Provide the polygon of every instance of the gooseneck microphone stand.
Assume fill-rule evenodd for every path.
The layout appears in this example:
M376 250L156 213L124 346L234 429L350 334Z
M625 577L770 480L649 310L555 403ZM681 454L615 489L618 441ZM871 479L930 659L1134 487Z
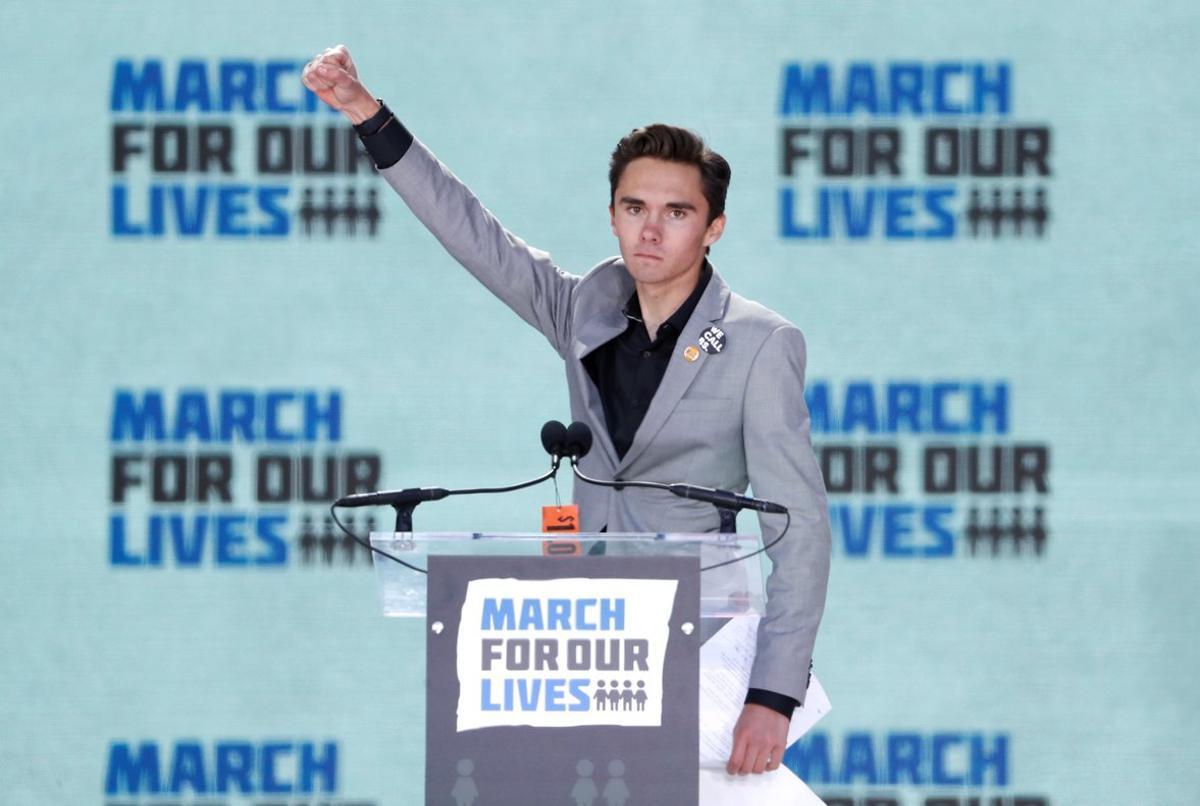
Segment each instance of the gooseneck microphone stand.
M720 519L719 534L736 534L736 513L742 509L752 509L759 512L785 515L787 519L784 527L775 539L753 552L708 566L702 567L700 571L706 571L745 560L764 552L778 543L790 528L791 516L787 507L774 502L736 494L730 491L679 483L668 484L659 482L618 480L608 481L587 476L578 468L578 461L589 452L593 441L592 431L585 423L573 422L567 429L562 452L569 458L574 476L586 483L620 490L626 487L634 487L665 490L679 497L711 503L717 508Z

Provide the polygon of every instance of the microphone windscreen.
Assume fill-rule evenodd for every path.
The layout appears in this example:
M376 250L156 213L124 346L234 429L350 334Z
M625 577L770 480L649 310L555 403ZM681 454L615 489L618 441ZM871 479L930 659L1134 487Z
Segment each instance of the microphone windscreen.
M577 421L571 423L566 430L566 436L567 450L577 458L581 458L589 452L593 442L593 435L591 430L586 424Z
M544 449L552 456L559 456L565 452L568 435L568 428L558 421L554 420L545 423L541 430L541 441Z

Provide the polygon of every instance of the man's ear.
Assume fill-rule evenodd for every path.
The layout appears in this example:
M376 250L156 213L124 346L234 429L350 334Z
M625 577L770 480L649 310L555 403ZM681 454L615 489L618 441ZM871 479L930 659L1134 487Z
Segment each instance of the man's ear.
M610 228L614 236L617 236L617 232L615 226L615 208L611 203L608 209L610 216Z
M726 215L723 213L710 223L704 237L703 243L706 247L711 245L720 239L723 233L726 222Z

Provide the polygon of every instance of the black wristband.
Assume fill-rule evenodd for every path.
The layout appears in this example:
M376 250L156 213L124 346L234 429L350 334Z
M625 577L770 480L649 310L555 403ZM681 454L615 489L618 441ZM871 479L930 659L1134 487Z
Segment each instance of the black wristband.
M412 143L413 137L381 100L380 110L370 118L354 127L377 169L382 170L393 166L403 157Z
M797 700L787 695L763 689L750 688L745 699L745 704L757 704L771 709L781 714L790 721L794 710L800 704Z
M360 123L354 125L355 130L360 137L367 137L375 134L392 115L391 111L381 99L375 99L380 103L380 108L374 115Z

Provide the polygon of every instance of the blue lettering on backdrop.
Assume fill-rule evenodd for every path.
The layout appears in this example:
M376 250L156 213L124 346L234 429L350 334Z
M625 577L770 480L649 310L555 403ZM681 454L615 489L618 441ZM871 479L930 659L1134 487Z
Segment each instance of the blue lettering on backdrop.
M214 792L223 793L234 791L253 792L252 776L254 771L255 747L251 742L222 742L215 747L215 781Z
M992 63L932 62L928 63L894 62L879 64L852 62L843 69L826 62L784 64L780 87L779 114L784 117L803 116L841 117L862 114L874 117L892 117L903 115L944 118L952 116L1009 115L1011 107L1011 62L1001 61Z
M894 504L853 506L846 504L833 504L829 506L830 522L836 543L848 557L865 557L876 551L886 557L915 557L946 558L954 556L955 534L950 525L956 511L953 505L926 505L902 503ZM919 518L919 527L913 522Z
M1048 176L1049 131L1046 127L1010 130L998 125L1012 113L1012 62L936 60L925 62L786 62L781 69L777 110L783 129L782 185L778 189L779 238L796 241L951 240L967 232L979 238L982 220L990 215L992 235L1000 233L1005 207L981 204L978 188L972 188L970 205L966 205L967 189L947 183L951 177L1020 176L1029 164ZM901 118L932 121L924 134L924 153L902 148L907 133L895 126L855 125L855 118ZM1016 201L1014 235L1022 235L1022 223L1038 216L1035 231L1040 235L1047 215L1041 200L1033 208ZM923 166L922 178L940 177L937 184L899 185L871 181L882 174L893 180ZM1010 131L1025 131L1034 140L1021 140L1010 164L1002 161ZM980 155L980 131L994 138L994 155ZM801 179L794 171L811 158L815 177ZM799 119L819 124L822 117L830 120L830 126L794 126ZM820 150L810 147L806 138L822 133ZM969 119L955 128L954 118ZM1018 189L1014 199L1025 198Z
M110 747L105 783L105 793L109 795L122 794L159 793L161 789L160 771L157 744L145 742L138 746L136 754L132 751L128 743L115 742Z
M940 434L1007 434L1009 429L1009 387L1007 381L957 380L923 382L902 380L879 383L868 381L849 381L840 389L823 380L818 379L807 383L805 394L813 434L883 433Z
M889 785L904 784L963 788L1005 787L1009 784L1008 761L1010 742L1008 734L951 731L920 734L904 730L879 734L862 731L843 734L839 745L828 733L816 731L803 737L786 751L783 762L810 785Z
M111 188L111 234L120 237L164 237L171 235L197 238L212 233L225 237L283 237L289 235L291 220L288 212L282 205L289 198L289 187L272 185L255 186L235 184L170 184L150 183L147 190L144 216L135 217L128 186L115 182Z
M131 59L119 59L114 62L109 105L112 113L172 112L225 113L235 112L298 115L322 114L328 117L340 114L320 102L298 79L306 60L271 59L259 62L242 59L199 60L191 59L180 60L173 70L159 58L147 58L138 63Z
M111 514L109 520L109 563L116 567L163 566L190 568L212 565L220 567L255 566L280 566L287 563L289 519L286 514L260 511L255 513L225 511L217 514L150 513L146 518L146 529L142 535L134 535L124 513Z
M829 239L840 237L861 241L882 235L891 239L950 239L956 234L956 221L950 206L957 197L957 189L949 186L902 187L822 186L816 188L811 216L807 213L794 187L780 187L780 237L795 239Z
M341 439L342 397L339 390L270 389L260 392L241 389L215 390L183 389L175 394L173 406L168 410L166 391L159 389L134 390L118 388L114 393L110 430L111 442L166 442L183 443L192 440L203 443L260 442L336 442Z
M144 740L134 748L129 742L119 741L110 743L103 791L109 796L142 794L201 795L213 793L268 794L336 794L338 786L338 746L336 742L278 741L258 743L242 740L220 741L208 746L196 740L180 740L169 746Z

